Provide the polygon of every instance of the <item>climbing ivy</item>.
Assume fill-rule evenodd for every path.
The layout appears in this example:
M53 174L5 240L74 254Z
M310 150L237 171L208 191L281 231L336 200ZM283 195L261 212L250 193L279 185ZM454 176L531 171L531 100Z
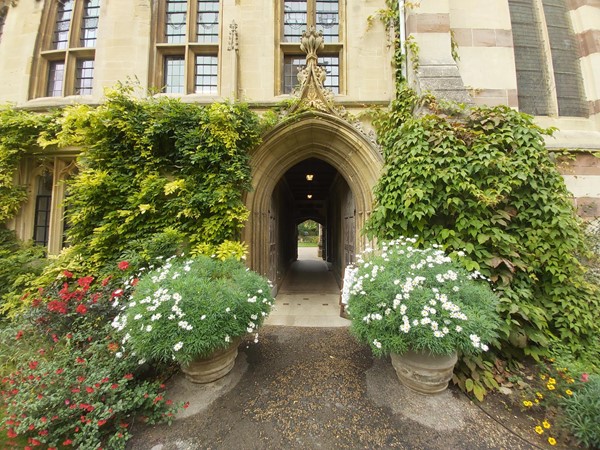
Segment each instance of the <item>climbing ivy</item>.
M23 155L37 144L37 140L41 131L46 128L51 120L51 116L34 114L8 106L2 106L0 110L0 223L4 223L16 214L22 202L26 199L27 195L25 187L15 183L15 174L19 163Z
M473 107L461 113L442 111L432 99L427 103L433 113L414 117L411 113L417 97L406 88L392 105L389 114L381 116L376 122L385 160L385 170L375 190L377 205L366 228L367 234L387 238L403 235L418 235L421 243L439 242L449 251L466 251L467 268L480 271L492 280L501 298L505 340L531 354L537 355L555 338L569 343L572 350L581 349L600 330L594 316L600 305L597 292L584 278L584 269L575 255L586 252L585 238L563 180L544 145L543 136L552 132L536 126L531 117L506 107Z
M200 106L165 97L138 99L122 88L108 93L105 103L96 108L78 106L66 109L61 119L64 126L54 139L61 145L80 145L82 149L78 163L80 171L69 184L66 205L70 227L68 233L69 239L87 259L97 264L107 263L135 244L143 246L144 239L167 230L181 233L189 244L217 244L225 240L239 238L239 233L248 215L241 196L251 188L249 150L258 143L261 130L258 117L243 104L214 103L209 106Z

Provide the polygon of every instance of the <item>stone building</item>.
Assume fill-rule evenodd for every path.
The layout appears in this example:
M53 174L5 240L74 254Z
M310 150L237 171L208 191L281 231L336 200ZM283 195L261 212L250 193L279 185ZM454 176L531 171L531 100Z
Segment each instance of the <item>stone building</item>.
M388 6L380 0L0 0L0 102L13 102L17 107L40 111L73 103L97 104L102 102L103 89L129 79L137 79L142 87L200 105L223 99L241 99L261 113L296 94L315 106L313 113L303 113L297 121L272 129L252 155L253 189L245 199L251 213L243 238L250 246L250 266L279 281L296 252L296 225L309 218L325 225L325 255L338 276L365 243L359 232L373 207L373 190L383 163L368 119L353 119L373 106L385 107L394 96L393 33L376 16ZM581 215L589 217L600 215L600 165L591 152L600 150L600 0L421 0L417 6L399 0L401 11L400 41L408 41L420 63L414 72L409 62L406 75L414 87L443 97L478 104L505 104L534 115L538 124L560 129L548 142L549 148L570 148L578 157L563 173ZM58 253L63 245L63 181L75 171L76 148L58 148L42 159L32 155L22 164L15 182L29 186L29 200L10 224L19 237L47 245L50 253ZM313 28L322 34L323 44L311 49L308 40L302 42L303 32ZM304 69L302 90L296 89L298 69Z

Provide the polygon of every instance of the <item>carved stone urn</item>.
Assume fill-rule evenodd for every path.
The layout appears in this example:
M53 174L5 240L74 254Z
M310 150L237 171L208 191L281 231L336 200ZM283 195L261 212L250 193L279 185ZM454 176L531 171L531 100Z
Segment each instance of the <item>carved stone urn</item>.
M448 383L452 377L454 367L457 361L457 352L450 355L437 355L422 351L409 351L401 355L391 352L391 362L401 383L405 386L420 393L427 394L435 394L443 391L448 388Z
M232 339L230 346L213 352L210 356L203 358L197 358L186 365L182 365L181 369L187 379L192 382L201 384L210 383L219 379L225 376L233 369L238 352L238 347L241 341L241 338Z

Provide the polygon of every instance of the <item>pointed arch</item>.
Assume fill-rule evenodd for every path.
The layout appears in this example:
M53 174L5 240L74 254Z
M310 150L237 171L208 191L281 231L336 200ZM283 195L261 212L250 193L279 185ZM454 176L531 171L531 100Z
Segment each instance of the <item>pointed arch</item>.
M244 231L244 239L249 245L249 254L248 263L252 269L264 274L268 273L269 255L269 218L271 197L276 185L290 167L308 158L318 158L332 165L347 182L354 197L356 212L356 238L355 247L359 252L366 246L366 239L360 233L373 208L373 189L381 173L383 162L381 154L365 135L341 118L321 112L307 112L294 117L293 121L284 122L269 132L263 139L263 143L253 152L251 162L253 185L253 191L246 195L246 205L251 213Z

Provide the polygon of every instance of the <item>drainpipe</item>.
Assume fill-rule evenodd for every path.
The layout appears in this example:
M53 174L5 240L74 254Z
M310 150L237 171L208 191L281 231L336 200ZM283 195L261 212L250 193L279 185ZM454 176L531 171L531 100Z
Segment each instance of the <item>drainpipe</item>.
M405 46L406 37L405 22L405 0L398 0L399 16L399 31L400 50L404 61L401 68L403 78L407 81L407 58Z

